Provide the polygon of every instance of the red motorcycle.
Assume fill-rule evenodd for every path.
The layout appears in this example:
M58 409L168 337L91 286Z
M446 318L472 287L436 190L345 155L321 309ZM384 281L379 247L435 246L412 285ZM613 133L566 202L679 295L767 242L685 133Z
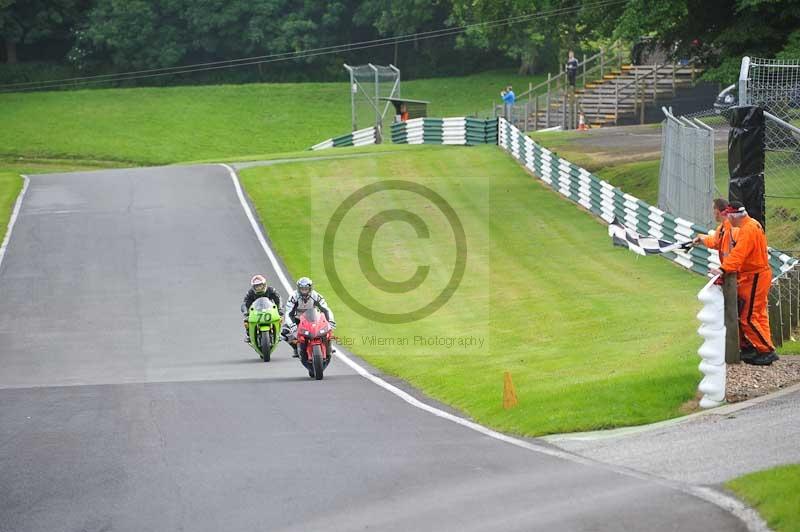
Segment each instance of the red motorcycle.
M313 306L302 314L297 329L297 351L300 361L308 371L310 376L317 380L322 380L324 371L331 359L331 351L332 329L324 313L320 312Z

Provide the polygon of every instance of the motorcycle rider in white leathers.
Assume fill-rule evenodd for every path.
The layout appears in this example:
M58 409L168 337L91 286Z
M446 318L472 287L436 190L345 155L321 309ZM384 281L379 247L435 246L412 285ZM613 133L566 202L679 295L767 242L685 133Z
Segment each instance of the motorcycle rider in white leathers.
M331 328L335 328L334 314L327 304L323 296L314 290L312 282L308 277L302 277L296 282L297 290L287 299L284 311L284 320L281 335L284 339L292 345L296 347L297 330L297 326L300 320L300 315L307 310L315 306L326 316ZM294 357L298 356L295 351Z

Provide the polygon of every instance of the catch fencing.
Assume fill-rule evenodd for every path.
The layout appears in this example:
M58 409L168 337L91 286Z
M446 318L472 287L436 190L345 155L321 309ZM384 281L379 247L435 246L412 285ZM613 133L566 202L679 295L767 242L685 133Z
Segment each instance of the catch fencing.
M666 118L662 123L662 140L661 161L659 174L658 207L662 210L684 219L695 220L699 225L714 227L714 220L711 205L716 192L715 183L715 159L714 128L699 120L673 116L666 108L662 108Z
M800 60L750 58L745 56L742 60L739 82L739 101L743 104L763 107L765 111L765 200L767 216L767 235L772 245L778 245L795 255L800 255L800 159Z

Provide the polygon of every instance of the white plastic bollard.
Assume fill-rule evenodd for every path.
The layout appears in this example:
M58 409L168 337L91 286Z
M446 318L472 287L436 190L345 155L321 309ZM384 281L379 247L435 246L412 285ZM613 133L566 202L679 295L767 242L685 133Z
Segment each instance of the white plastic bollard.
M699 404L704 409L719 406L725 402L726 378L725 348L726 330L724 320L724 300L721 286L713 284L719 276L714 276L701 290L698 294L698 299L704 306L697 315L698 320L702 323L697 332L704 338L704 342L699 349L698 353L702 359L699 365L699 370L705 375L698 387L699 391L704 394Z

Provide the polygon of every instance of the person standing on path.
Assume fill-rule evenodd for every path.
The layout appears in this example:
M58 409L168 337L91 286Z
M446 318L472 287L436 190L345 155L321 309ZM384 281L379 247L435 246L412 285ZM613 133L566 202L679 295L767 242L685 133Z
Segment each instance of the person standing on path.
M756 365L770 365L779 358L772 343L767 308L772 275L768 259L767 241L764 230L760 223L748 215L743 205L739 202L731 202L725 211L732 227L738 229L731 252L723 259L719 269L712 269L711 273L725 274L734 272L738 274L737 281L737 292L739 303L739 312L740 330L755 352L743 353L743 361Z
M505 90L501 91L501 96L504 103L504 111L505 119L511 121L512 119L512 110L515 103L516 97L511 85L508 85Z
M578 66L579 64L577 59L575 58L574 51L570 50L568 53L568 59L566 63L566 72L569 85L573 91L571 91L574 95L575 89Z

